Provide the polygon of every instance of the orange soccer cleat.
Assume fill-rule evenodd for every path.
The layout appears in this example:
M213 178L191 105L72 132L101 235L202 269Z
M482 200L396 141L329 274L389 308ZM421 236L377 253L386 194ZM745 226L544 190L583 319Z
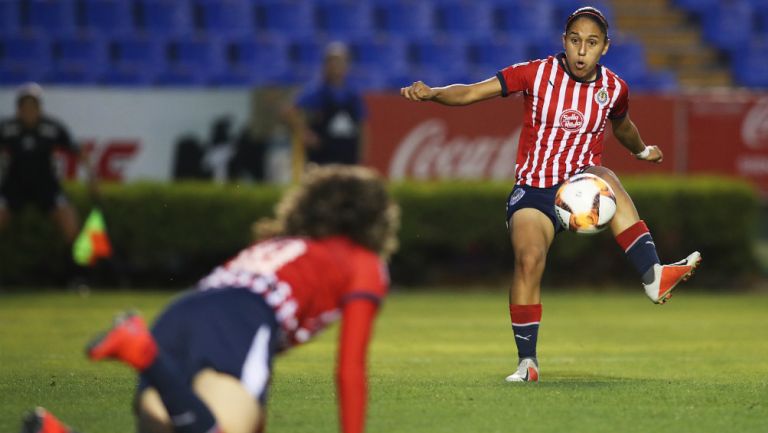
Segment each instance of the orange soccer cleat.
M140 316L132 312L119 314L115 319L113 327L108 331L98 336L87 346L86 351L89 358L93 360L112 359L117 359L130 365L139 371L146 369L154 360L158 350L156 342Z
M692 276L702 260L700 253L697 250L681 261L666 265L655 264L653 269L655 276L654 281L649 284L643 284L646 293L653 303L663 304L671 298L673 289L680 283L686 281Z
M21 433L77 433L65 425L52 414L43 408L42 407L38 407L23 418L22 424Z

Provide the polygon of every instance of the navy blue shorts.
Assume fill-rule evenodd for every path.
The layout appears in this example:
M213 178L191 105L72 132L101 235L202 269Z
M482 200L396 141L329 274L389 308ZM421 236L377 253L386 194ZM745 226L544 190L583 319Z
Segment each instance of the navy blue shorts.
M262 297L245 289L234 288L189 292L176 299L157 319L151 331L161 351L175 363L179 371L190 386L196 374L204 369L209 368L238 378L246 389L264 405L272 367L272 360L279 345L280 331L272 309L267 305ZM140 377L138 394L149 386L145 378Z
M516 211L525 208L534 208L544 213L552 222L557 234L565 229L560 223L554 211L554 202L556 193L560 185L556 185L548 188L539 188L523 185L515 185L508 197L506 203L506 222L509 226L509 220Z

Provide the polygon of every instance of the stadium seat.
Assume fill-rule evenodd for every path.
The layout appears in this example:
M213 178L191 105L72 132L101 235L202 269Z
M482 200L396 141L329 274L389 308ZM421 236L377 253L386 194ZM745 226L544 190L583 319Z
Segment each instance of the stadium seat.
M22 21L24 24L24 28L42 32L46 34L54 36L72 33L76 28L76 5L74 0L28 0L22 10Z
M106 45L101 38L90 36L68 36L57 38L53 44L53 66L48 76L48 82L74 84L87 84L96 81L106 67L107 53Z
M157 75L157 83L162 84L174 84L185 85L200 84L206 82L208 78L220 73L225 70L225 59L223 49L219 40L215 38L190 37L172 39L167 46L167 52L168 66Z
M137 0L137 27L146 32L157 35L175 36L189 34L192 30L192 11L188 0Z
M261 31L281 33L285 35L302 36L314 35L316 31L314 9L314 2L301 0L262 0L254 2L256 18L257 29Z
M441 1L436 3L434 7L435 29L448 35L467 35L465 36L487 34L492 24L492 9L490 4L486 1L475 1L469 2L465 0L454 0L450 1Z
M711 10L713 8L718 4L719 0L674 0L674 4L678 7L683 9L698 16L703 15L707 10Z
M431 35L434 30L434 14L432 3L424 1L414 2L406 0L373 0L373 26L376 31L388 35L407 37L423 37Z
M352 40L349 44L351 60L354 65L363 68L373 69L374 68L393 73L405 71L406 65L406 44L402 38L381 36L365 36Z
M0 36L5 34L10 35L15 34L19 31L21 18L19 6L20 3L16 0L0 0Z
M527 41L536 42L555 39L562 32L560 24L555 22L555 9L550 1L520 0L511 1L497 0L490 6L493 18L491 28L495 31L512 38L517 38Z
M369 91L381 91L388 87L388 81L387 83L388 73L377 68L370 68L359 66L352 66L349 71L347 78L347 82L349 86L362 92Z
M289 72L288 44L285 39L276 35L268 35L264 34L253 37L245 37L229 40L226 45L228 64L226 70L215 76L217 84L230 85L247 84L254 85L274 83L283 79Z
M256 28L254 9L250 2L243 0L195 0L194 5L195 27L204 31L221 36L228 35L246 35L254 33Z
M86 30L99 32L106 35L127 34L134 30L134 14L133 3L121 0L82 0L82 14L83 26Z
M530 60L528 45L517 40L504 38L496 38L484 36L470 40L468 43L468 58L473 77L477 78L486 79L505 67L517 63Z
M156 74L165 69L167 63L164 50L165 46L163 38L135 35L130 36L117 37L112 40L109 51L110 65L100 79L105 84L135 85L152 82Z
M327 44L326 40L313 37L311 38L298 38L289 42L289 58L291 62L292 73L296 74L299 77L310 77L318 74L322 66L325 48Z
M702 23L703 23L703 32L705 39L717 47L729 51L737 49L748 43L754 31L753 14L752 6L747 0L728 0L720 3L711 9L704 12Z
M317 29L322 32L331 37L344 39L367 33L370 29L372 21L372 11L370 5L365 2L351 2L347 0L324 0L318 2L316 6L316 11Z
M35 76L39 76L45 73L50 68L51 57L50 42L48 38L39 34L33 33L24 33L24 34L4 36L0 40L0 63L6 71L26 71Z
M639 41L625 37L616 37L612 42L609 50L607 54L601 58L600 63L604 65L616 73L631 86L636 82L641 82L648 73L648 69L644 47Z
M747 46L735 56L732 66L733 75L738 85L749 87L767 89L768 87L768 38L760 39Z

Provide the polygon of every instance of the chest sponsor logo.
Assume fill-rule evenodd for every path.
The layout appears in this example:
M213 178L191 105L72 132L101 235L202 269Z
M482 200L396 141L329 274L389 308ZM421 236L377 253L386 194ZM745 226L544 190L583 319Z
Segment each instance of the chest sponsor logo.
M569 109L562 112L559 121L562 128L569 132L575 132L580 130L584 122L584 117L582 113L577 110Z
M603 88L602 88L597 91L597 92L594 97L595 102L602 108L609 103L609 96L607 90Z

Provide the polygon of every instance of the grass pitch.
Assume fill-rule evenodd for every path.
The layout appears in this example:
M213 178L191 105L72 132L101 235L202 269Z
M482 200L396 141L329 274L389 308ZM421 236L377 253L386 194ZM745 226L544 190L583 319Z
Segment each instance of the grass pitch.
M768 432L768 295L699 295L680 291L668 306L654 306L638 291L633 294L546 294L539 348L542 381L537 384L507 384L502 379L514 370L516 358L504 292L437 292L395 293L388 300L378 323L370 357L369 431L374 432L740 432ZM126 433L134 430L129 407L135 379L127 368L111 363L90 364L83 356L83 347L92 334L107 325L114 312L131 306L152 318L173 295L168 293L111 292L81 298L73 294L29 294L0 296L0 432L17 432L22 411L41 404L84 433ZM294 433L337 432L333 375L336 329L278 359L269 406L268 431Z

